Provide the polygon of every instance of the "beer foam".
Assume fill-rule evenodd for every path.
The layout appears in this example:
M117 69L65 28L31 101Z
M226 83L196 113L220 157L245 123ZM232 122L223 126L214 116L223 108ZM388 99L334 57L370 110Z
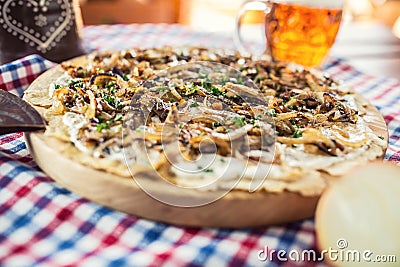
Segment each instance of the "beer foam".
M297 4L301 5L318 7L337 8L342 8L344 1L345 0L283 0L279 1L275 1L278 2L293 4Z

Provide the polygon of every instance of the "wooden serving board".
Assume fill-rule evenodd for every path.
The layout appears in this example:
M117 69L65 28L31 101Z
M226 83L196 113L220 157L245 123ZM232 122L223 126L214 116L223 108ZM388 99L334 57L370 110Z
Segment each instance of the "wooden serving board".
M75 193L90 200L110 208L148 219L180 225L189 226L238 228L271 225L285 223L312 217L314 214L319 197L305 197L292 192L276 193L256 192L252 193L234 190L218 200L203 206L187 208L168 205L158 201L148 195L136 184L135 180L115 175L83 165L65 156L60 152L66 144L56 139L47 137L41 132L25 133L27 145L34 159L43 170L58 183ZM62 72L61 66L57 66L43 74L31 84L28 90L29 94L41 94L51 81L56 79ZM209 197L217 193L192 190L185 195L177 195L172 191L149 178L148 185L161 194L174 198L196 198L200 199ZM388 131L384 120L376 108L370 105L367 109L370 127L379 135L388 140ZM44 108L36 106L32 97L30 102L39 112L43 112Z

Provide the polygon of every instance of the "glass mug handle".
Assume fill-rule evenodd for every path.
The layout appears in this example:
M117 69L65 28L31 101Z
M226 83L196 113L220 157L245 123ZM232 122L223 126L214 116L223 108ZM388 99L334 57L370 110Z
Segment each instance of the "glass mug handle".
M270 12L271 2L268 0L252 0L248 1L245 1L238 11L236 18L234 37L234 42L236 47L242 55L243 54L248 54L248 52L246 48L245 47L243 39L241 35L242 20L244 15L248 12L251 11L262 11L266 13ZM261 35L265 38L265 34ZM265 48L264 52L264 54L266 50ZM265 39L263 40L266 41Z

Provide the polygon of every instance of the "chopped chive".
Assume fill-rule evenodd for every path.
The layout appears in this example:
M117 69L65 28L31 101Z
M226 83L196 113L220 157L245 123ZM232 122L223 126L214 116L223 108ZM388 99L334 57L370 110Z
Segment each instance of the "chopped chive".
M195 101L191 101L189 106L192 107L198 107L199 105L199 103Z
M265 115L269 115L273 117L276 117L277 115L275 109L271 109L267 111Z
M302 137L302 132L298 129L297 128L293 134L293 138L298 138Z
M98 132L100 132L104 129L109 129L109 124L107 123L100 123L102 124L98 124L96 130Z
M217 122L213 122L212 125L214 128L221 126L221 123Z
M121 121L123 119L123 115L119 113L117 114L116 114L115 118L113 120L114 122Z
M246 124L245 119L245 118L241 116L237 116L235 117L234 117L232 121L235 125L235 126L239 127L243 127Z

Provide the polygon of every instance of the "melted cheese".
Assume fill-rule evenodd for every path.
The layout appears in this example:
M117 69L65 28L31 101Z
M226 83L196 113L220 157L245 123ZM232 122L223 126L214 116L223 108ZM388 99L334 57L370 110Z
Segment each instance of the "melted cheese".
M68 127L68 133L70 137L70 139L80 151L87 153L92 154L92 150L88 149L79 139L78 141L78 135L79 131L82 127L86 126L88 122L87 122L86 118L83 115L71 112L68 112L63 115L62 120L64 124Z
M351 125L339 126L335 124L328 128L329 127L322 128L321 131L325 136L329 138L334 139L340 142L345 146L350 147L361 147L365 145L368 141L366 133L366 129L367 127L363 119L359 118L356 125Z

